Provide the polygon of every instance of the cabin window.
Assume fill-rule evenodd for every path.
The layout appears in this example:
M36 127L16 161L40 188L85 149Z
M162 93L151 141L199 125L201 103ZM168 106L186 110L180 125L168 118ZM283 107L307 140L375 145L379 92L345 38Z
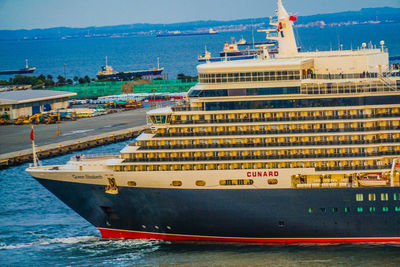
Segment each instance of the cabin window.
M277 184L278 182L278 180L276 179L268 179L268 184Z
M376 201L376 195L374 194L368 194L368 200L371 201Z
M363 208L361 207L357 207L357 212L363 212Z
M400 199L400 193L394 193L394 199L395 201L399 201Z
M388 212L389 208L388 210L388 207L382 207L382 212Z
M349 207L345 207L344 209L345 213L346 213L350 212L350 208Z
M338 211L338 208L332 208L332 212L335 213Z
M136 186L136 182L134 181L128 181L127 184L129 186L133 186L131 187Z
M326 208L321 208L321 212L324 213L326 213Z
M232 180L220 180L220 185L251 185L255 182L251 179L236 179Z
M197 186L205 186L206 184L207 183L203 180L197 180L196 183Z
M381 193L381 201L388 201L388 193Z
M369 207L369 211L371 212L375 212L375 207Z
M394 208L396 212L400 212L400 207L399 206L395 206L395 208Z
M356 201L363 201L363 194L356 194Z
M174 186L182 186L182 181L172 181L171 185Z
M313 208L309 208L308 211L309 213L313 213L314 211L314 209Z

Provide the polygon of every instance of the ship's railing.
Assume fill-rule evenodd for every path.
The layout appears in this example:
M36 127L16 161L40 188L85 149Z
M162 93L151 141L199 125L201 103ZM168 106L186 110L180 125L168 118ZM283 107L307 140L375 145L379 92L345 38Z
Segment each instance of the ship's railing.
M194 132L178 133L159 133L154 137L167 137L190 136L215 136L228 135L226 136L233 135L248 135L253 134L251 135L280 134L290 134L294 133L294 134L298 133L302 134L307 133L323 133L346 132L367 132L371 131L392 130L400 130L400 126L379 126L377 127L366 127L344 128L331 128L309 129L292 129L270 130L248 131L231 131L209 132L200 132L192 133Z
M205 120L175 120L171 121L171 125L190 124L207 124L236 123L240 123L263 122L273 122L296 121L312 121L325 120L323 121L332 120L341 120L356 119L379 118L385 118L400 117L400 113L385 113L381 114L373 114L369 115L363 114L358 115L336 116L303 116L295 117L297 116L289 117L284 117L276 118L278 117L262 118L254 118L232 119L227 119Z
M303 142L292 142L266 143L253 143L217 144L206 144L184 145L169 145L141 146L138 150L156 150L163 149L167 150L172 149L194 149L217 148L237 148L254 147L258 148L267 147L287 147L310 146L321 146L344 145L349 145L372 144L381 144L400 143L400 138L393 138L389 139L367 140L359 140L337 141L339 142L331 141L325 141Z
M350 73L342 74L312 74L302 75L302 79L348 79L367 78L378 78L379 74L377 73L368 72L365 72L361 73L354 73L348 74Z
M177 111L202 111L205 109L198 107L192 107L189 105L182 105L180 106L176 106L172 107L172 109L174 112Z
M387 79L385 83L381 82L377 83L376 82L372 83L309 83L311 84L306 83L302 83L300 92L303 94L343 94L362 93L366 93L387 92L400 91L400 87L395 81L391 81Z
M106 152L102 153L95 153L81 154L77 154L73 155L70 159L73 161L78 161L86 159L101 158L108 158L119 157L119 155L114 152Z
M209 161L224 161L247 160L284 160L315 159L319 160L323 159L327 159L333 160L336 158L355 158L360 157L364 158L368 157L391 156L396 156L400 155L400 151L380 151L382 152L360 153L330 153L303 154L277 155L265 155L257 156L253 155L245 156L209 156L187 157L180 157L158 158L142 158L126 159L122 162L186 162Z
M351 166L333 167L316 167L315 170L318 171L331 171L350 170L354 170L356 171L365 172L365 170L375 170L390 169L391 167L390 163L389 165L376 165L358 166Z

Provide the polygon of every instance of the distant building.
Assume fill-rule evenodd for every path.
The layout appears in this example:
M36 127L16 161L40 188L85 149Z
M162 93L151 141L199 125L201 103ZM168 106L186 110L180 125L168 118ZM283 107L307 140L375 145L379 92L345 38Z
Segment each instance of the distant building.
M0 92L0 116L6 114L8 115L10 120L14 120L20 116L25 115L30 116L34 114L46 111L55 110L62 108L68 108L68 103L69 97L77 95L75 94L77 93L60 91L40 90L20 90L14 91Z

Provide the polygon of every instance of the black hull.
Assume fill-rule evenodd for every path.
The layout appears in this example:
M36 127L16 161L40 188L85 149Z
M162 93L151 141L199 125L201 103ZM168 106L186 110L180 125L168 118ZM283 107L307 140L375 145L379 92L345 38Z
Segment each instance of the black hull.
M21 74L25 74L32 73L34 72L36 68L30 68L26 69L12 70L10 70L0 71L0 75L4 75Z
M155 189L119 187L119 195L105 194L104 186L81 184L38 179L40 183L89 222L100 229L110 229L126 231L193 236L244 238L276 238L280 239L337 238L400 238L400 212L394 209L400 205L400 201L393 201L393 194L400 192L400 188L340 188L318 189L283 189L223 190ZM367 193L376 193L377 201L371 202L365 199ZM364 193L364 202L358 202L354 199L357 193ZM389 201L380 201L380 193L388 193ZM364 212L358 212L357 207L362 207ZM370 212L369 207L375 207L375 212ZM350 212L345 212L345 208L349 208ZM382 211L385 206L389 211ZM314 210L311 214L309 208Z

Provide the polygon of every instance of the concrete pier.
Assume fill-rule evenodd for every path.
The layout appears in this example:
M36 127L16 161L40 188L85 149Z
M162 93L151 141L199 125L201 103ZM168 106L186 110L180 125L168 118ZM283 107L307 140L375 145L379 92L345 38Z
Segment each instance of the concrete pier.
M136 137L143 130L146 123L145 117L145 113L149 108L128 111L109 114L97 117L80 119L76 121L67 121L61 122L59 126L55 124L49 125L37 125L34 129L38 159L42 159L69 153L75 151L82 150L94 147L130 139ZM0 169L21 164L28 162L32 162L32 148L29 136L31 129L31 125L9 125L0 127ZM57 135L58 130L61 134Z
M57 144L51 144L43 146L37 148L37 152L36 153L39 159L43 159L47 158L61 155L98 146L104 145L108 144L127 140L135 137L139 135L144 129L144 127L137 127L118 131L104 133L97 136L91 136L80 138L82 139L64 141ZM22 164L33 161L32 149L26 149L21 151L2 154L0 156L0 169L8 168L8 167L17 165Z

